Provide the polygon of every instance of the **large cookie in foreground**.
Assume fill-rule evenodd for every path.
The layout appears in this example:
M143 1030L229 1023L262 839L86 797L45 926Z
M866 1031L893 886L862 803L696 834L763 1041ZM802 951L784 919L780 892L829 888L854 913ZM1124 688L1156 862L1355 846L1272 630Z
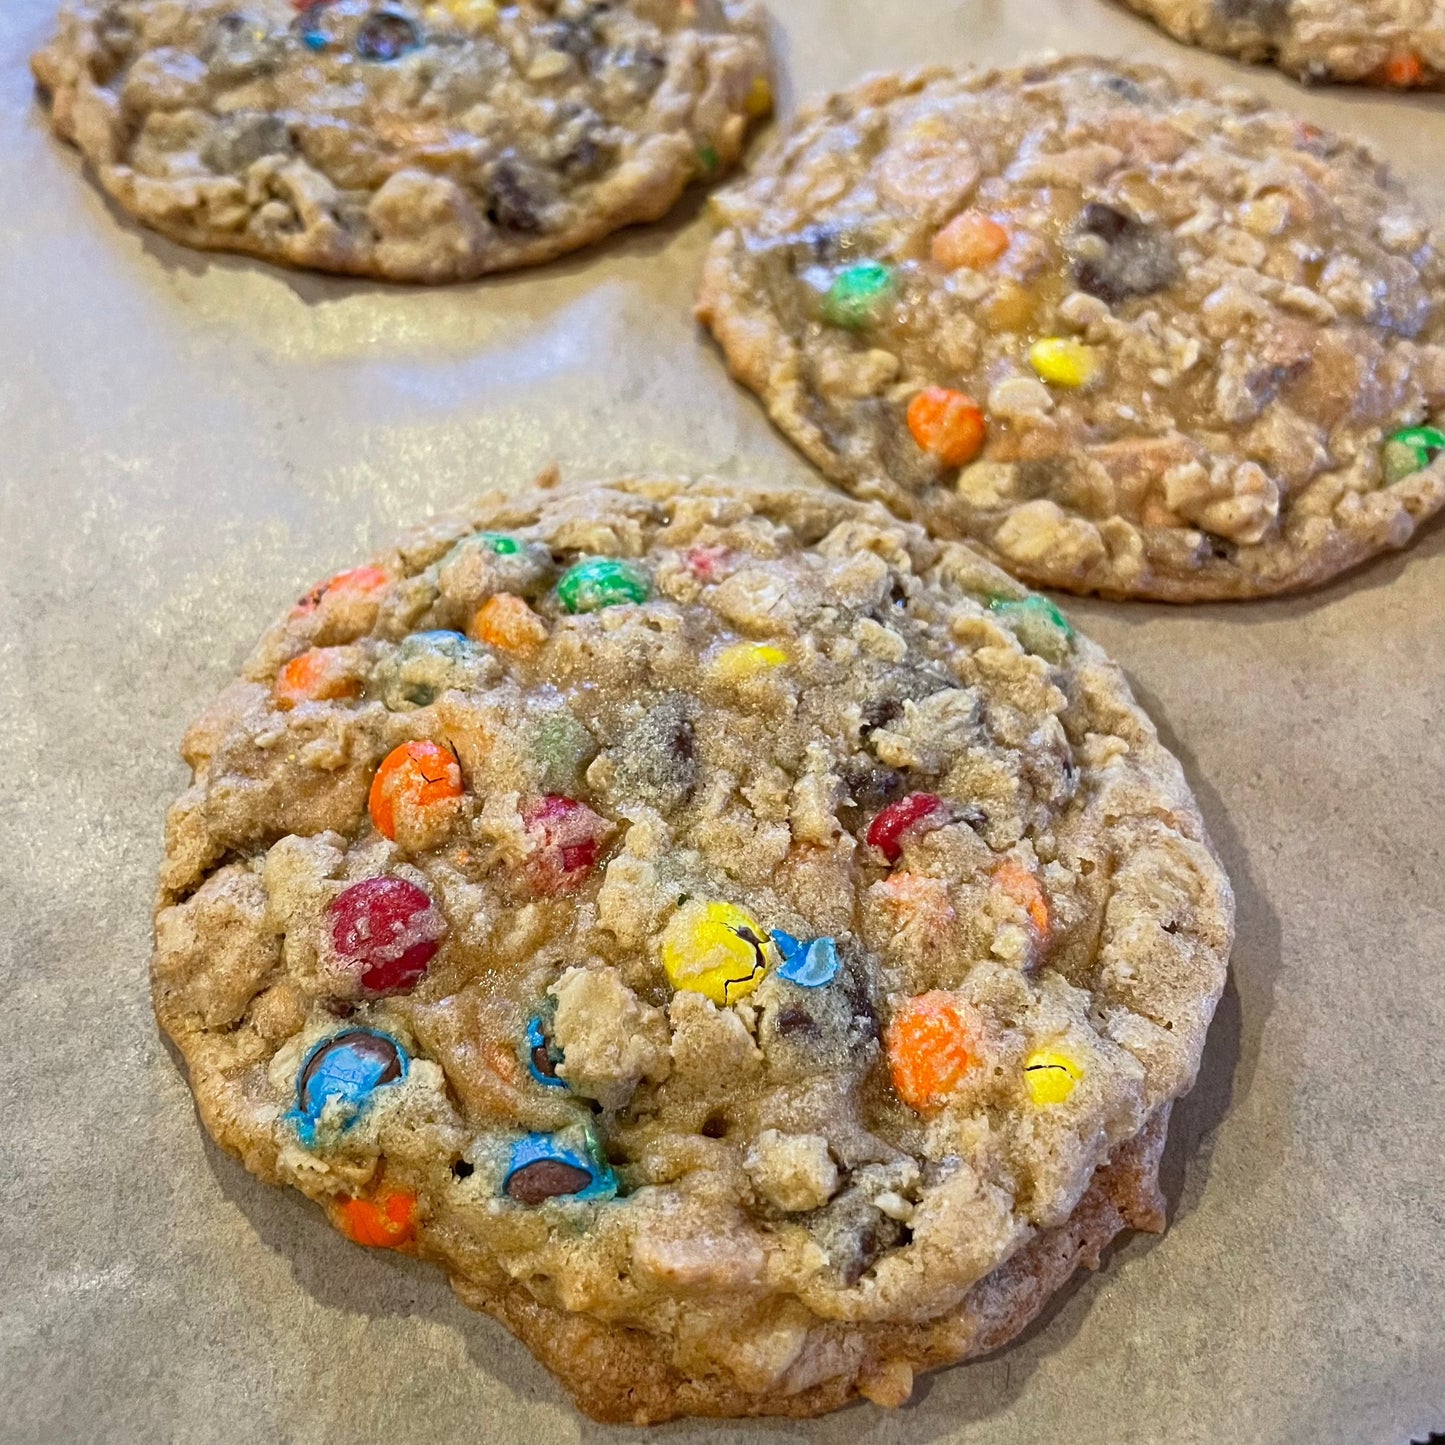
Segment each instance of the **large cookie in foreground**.
M1269 62L1300 80L1351 82L1396 89L1439 88L1445 78L1445 6L1437 0L1122 0L1132 9L1153 19L1179 40L1247 60Z
M1068 590L1185 601L1264 595L1317 584L1384 549L1403 545L1445 498L1445 435L1426 424L1445 403L1445 267L1423 221L1371 152L1237 94L1215 92L1163 70L1075 57L1006 72L886 76L812 105L748 177L716 200L723 227L709 253L699 306L737 377L763 397L775 422L833 480L949 537L969 539L1022 579Z
M206 1127L260 1177L300 1188L351 1238L436 1260L465 1300L507 1322L595 1417L644 1422L685 1414L815 1414L859 1394L890 1404L908 1397L913 1373L1000 1346L1123 1227L1162 1228L1157 1172L1171 1102L1192 1085L1231 946L1233 899L1180 770L1100 649L977 555L835 493L708 482L629 481L484 499L467 518L434 523L372 562L319 585L267 634L243 672L185 738L195 781L170 814L152 973L157 1016L183 1052Z
M55 131L78 145L122 210L184 245L243 252L291 265L405 281L446 282L549 260L626 225L663 216L691 180L719 175L741 152L748 120L770 108L761 14L753 0L638 0L495 3L491 0L323 0L299 7L290 0L70 0L53 43L32 61L36 77L51 98Z

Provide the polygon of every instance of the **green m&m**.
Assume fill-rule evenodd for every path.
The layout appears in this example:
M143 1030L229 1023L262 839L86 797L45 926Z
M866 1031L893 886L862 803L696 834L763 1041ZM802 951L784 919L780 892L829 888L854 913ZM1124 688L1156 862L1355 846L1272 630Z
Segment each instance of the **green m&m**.
M515 537L502 533L484 531L477 534L478 539L485 549L496 555L507 556L518 554L521 550L521 545Z
M1393 485L1408 476L1427 467L1445 448L1445 433L1432 427L1421 426L1403 429L1391 436L1384 447L1382 461L1386 485Z
M889 267L877 262L863 262L847 267L836 276L823 299L822 308L824 318L831 324L847 329L859 329L871 323L892 294L894 287L893 273Z
M1046 598L1037 594L1018 599L996 596L989 600L990 610L1010 625L1019 640L1028 651L1055 663L1063 660L1075 635L1074 629L1062 612Z
M557 585L557 595L568 613L590 613L610 606L627 603L639 604L647 601L650 594L650 585L647 575L634 564L620 559L596 558L575 564L564 573Z

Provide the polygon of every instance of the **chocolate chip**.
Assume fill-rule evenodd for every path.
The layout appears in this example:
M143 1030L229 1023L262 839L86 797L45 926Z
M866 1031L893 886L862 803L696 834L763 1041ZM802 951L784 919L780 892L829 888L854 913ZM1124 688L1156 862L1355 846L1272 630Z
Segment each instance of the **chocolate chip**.
M358 31L355 46L357 54L364 60L383 63L390 62L419 47L422 39L416 25L406 16L396 11L378 11L369 16Z
M247 113L241 113L219 120L200 149L200 158L204 164L217 174L239 175L261 158L272 155L289 154L293 148L291 133L285 121L278 116Z
M902 796L908 785L901 772L863 756L856 756L846 760L840 765L839 774L850 799L857 808L876 809Z
M1172 237L1123 210L1101 202L1089 202L1083 209L1071 247L1073 275L1080 288L1112 305L1130 297L1149 295L1172 285L1179 278L1180 268Z
M585 1190L592 1182L592 1175L585 1169L554 1159L541 1159L526 1165L512 1173L505 1185L505 1193L514 1200L530 1206L539 1204L550 1198L572 1195Z
M594 111L573 104L564 108L551 152L557 170L570 181L592 180L609 168L615 160L617 148L609 138L603 121Z
M486 185L488 197L487 218L497 228L527 234L539 232L542 228L541 212L546 202L545 188L533 171L512 156L502 158L493 166Z
M841 968L832 983L818 988L803 987L774 973L752 996L759 1013L758 1040L770 1078L778 1082L794 1081L818 1073L865 1069L873 1054L878 1027L869 978L856 956L846 949L840 951Z
M1105 89L1134 105L1143 106L1150 104L1151 98L1148 92L1134 81L1122 75L1110 74L1103 79L1102 84Z
M815 1240L828 1258L830 1266L845 1286L852 1286L885 1251L905 1241L907 1231L901 1223L882 1213L861 1189L854 1187L846 1190L822 1209L807 1217L805 1221Z
M893 698L885 698L865 704L862 710L862 723L860 727L860 739L865 739L874 731L901 717L904 711L903 703Z

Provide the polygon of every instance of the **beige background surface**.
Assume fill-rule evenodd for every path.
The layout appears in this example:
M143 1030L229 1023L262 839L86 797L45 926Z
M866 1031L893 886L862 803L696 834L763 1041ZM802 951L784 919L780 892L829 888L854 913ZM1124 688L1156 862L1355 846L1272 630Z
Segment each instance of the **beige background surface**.
M346 1245L301 1198L259 1185L204 1139L176 1064L156 1035L146 991L150 901L164 809L185 778L174 750L185 723L228 679L265 622L305 587L405 523L558 459L570 476L640 468L807 478L750 399L731 387L687 311L708 225L696 205L675 222L526 277L436 292L375 288L190 254L118 222L69 154L46 138L22 61L49 31L49 0L0 3L0 1025L0 1437L7 1441L628 1441L641 1435L587 1424L504 1330L456 1304L441 1276L410 1261ZM1441 906L1445 843L1445 526L1414 548L1306 601L1189 610L1074 604L1074 615L1117 655L1187 766L1240 895L1239 944L1197 1092L1178 1112L1168 1172L1172 1231L1122 1246L1011 1352L935 1378L901 1414L860 1407L811 1425L666 1426L662 1441L1138 1443L1388 1444L1445 1424L1445 976ZM1184 51L1101 0L776 0L785 101L872 69L952 57L1002 60L1041 46L1169 56L1203 73L1241 77L1318 121L1352 126L1379 142L1437 212L1444 206L1445 102L1315 92Z

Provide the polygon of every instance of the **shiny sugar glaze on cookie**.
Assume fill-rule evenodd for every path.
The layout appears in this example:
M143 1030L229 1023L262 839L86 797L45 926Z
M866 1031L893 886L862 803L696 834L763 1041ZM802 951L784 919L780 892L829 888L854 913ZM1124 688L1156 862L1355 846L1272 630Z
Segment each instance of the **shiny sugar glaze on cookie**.
M1431 441L1445 412L1445 268L1425 220L1380 159L1362 146L1234 92L1215 91L1162 69L1073 57L1009 71L886 75L811 105L743 181L714 199L721 229L709 254L698 308L739 379L762 396L775 423L835 481L947 536L969 540L1022 580L1069 590L1185 601L1264 595L1318 584L1387 548L1402 546L1445 499L1445 467Z
M440 1261L466 1301L503 1317L596 1416L647 1421L685 1413L819 1413L857 1393L898 1404L914 1371L997 1346L1126 1224L1158 1227L1157 1163L1171 1101L1191 1085L1228 953L1232 900L1185 783L1113 666L1060 613L969 552L833 493L726 484L632 481L494 497L304 591L184 742L194 782L171 812L153 972L158 1016L184 1052L207 1125L261 1177L300 1188L354 1241Z
M760 13L752 0L434 0L67 0L57 38L32 61L59 135L78 144L106 190L127 213L185 245L244 252L299 266L408 281L444 282L542 261L669 210L689 181L713 179L739 157L748 125L771 107Z

